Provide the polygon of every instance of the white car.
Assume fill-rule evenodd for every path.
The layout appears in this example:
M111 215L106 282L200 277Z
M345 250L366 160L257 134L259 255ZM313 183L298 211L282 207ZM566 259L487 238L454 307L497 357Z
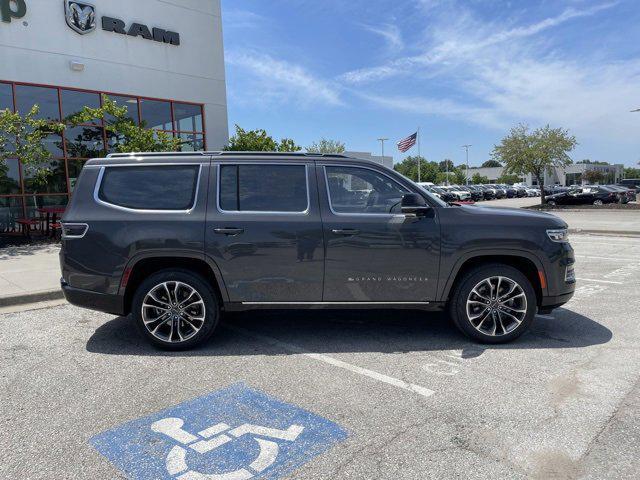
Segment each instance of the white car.
M470 199L471 197L471 193L469 192L458 189L456 186L441 186L440 188L456 196L456 198L460 201L465 201Z
M535 188L526 188L526 192L528 197L537 197L541 195L540 190Z

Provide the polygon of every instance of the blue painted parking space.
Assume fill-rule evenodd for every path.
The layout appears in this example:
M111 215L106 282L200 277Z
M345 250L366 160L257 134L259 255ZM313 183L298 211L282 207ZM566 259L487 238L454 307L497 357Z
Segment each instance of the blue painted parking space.
M117 468L131 479L223 480L277 479L287 475L346 438L348 433L335 423L293 405L287 404L240 383L137 420L132 421L91 438L92 445Z

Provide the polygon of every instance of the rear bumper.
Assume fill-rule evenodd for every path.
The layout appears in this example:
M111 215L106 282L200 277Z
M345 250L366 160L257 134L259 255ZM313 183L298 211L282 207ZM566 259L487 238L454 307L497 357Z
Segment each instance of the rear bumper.
M116 295L103 294L91 291L79 289L70 286L61 280L61 287L67 301L72 304L86 309L93 310L120 316L125 315L124 302L123 297Z

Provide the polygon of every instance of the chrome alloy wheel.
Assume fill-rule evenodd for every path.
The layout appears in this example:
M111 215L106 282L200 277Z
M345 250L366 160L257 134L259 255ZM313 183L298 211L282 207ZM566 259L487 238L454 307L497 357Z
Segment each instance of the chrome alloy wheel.
M468 297L466 307L467 317L472 326L482 334L496 337L506 335L517 329L524 320L527 312L527 299L524 291L518 283L508 277L496 276L482 280L473 288Z
M168 281L155 286L145 296L142 306L142 319L145 327L151 335L164 342L173 343L181 343L193 338L203 327L206 317L206 310L204 302L198 291L186 283L175 281Z

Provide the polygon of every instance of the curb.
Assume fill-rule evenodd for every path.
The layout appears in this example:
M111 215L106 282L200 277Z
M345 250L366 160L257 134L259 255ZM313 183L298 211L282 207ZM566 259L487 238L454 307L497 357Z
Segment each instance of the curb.
M61 289L58 289L33 293L22 294L5 297L0 297L0 307L7 307L41 302L64 299L64 295Z
M599 230L595 230L576 228L570 228L569 231L570 234L587 234L603 236L619 236L636 237L640 237L640 231L627 231Z

